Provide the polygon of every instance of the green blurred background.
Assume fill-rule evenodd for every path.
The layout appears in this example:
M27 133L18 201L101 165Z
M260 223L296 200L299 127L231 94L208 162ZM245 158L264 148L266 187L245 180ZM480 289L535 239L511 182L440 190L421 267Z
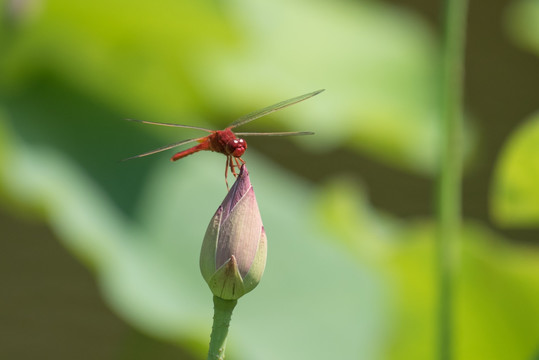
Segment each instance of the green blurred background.
M269 248L267 271L258 289L240 300L233 318L227 359L433 359L436 354L436 303L434 192L438 165L438 131L436 81L440 51L441 4L424 0L381 1L323 0L187 0L133 1L11 0L0 3L0 359L205 359L212 314L211 294L198 271L198 253L206 226L225 194L223 155L204 152L171 164L171 151L123 163L120 159L199 134L194 130L151 127L121 120L131 118L221 128L243 114L294 96L326 87L326 93L245 126L241 131L316 131L314 138L250 138L247 162L267 233ZM455 355L457 359L536 359L539 355L539 144L539 0L495 1L470 3L467 51L465 154L463 241L455 294Z

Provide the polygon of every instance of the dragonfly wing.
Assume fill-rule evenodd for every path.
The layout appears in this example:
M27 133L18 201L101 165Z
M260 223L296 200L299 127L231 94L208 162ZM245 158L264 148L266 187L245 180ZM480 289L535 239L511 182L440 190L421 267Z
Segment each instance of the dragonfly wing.
M247 132L239 133L241 132L235 133L237 132L233 133L236 135L243 136L295 136L310 135L314 135L314 132L271 132L267 133L253 132Z
M201 138L192 138L194 139L189 139L185 140L175 143L163 146L153 150L137 155L124 159L121 161L125 161L150 155L153 154L167 150L186 144L198 141Z
M228 128L232 129L259 118L274 112L295 104L310 98L324 91L324 88L313 92L296 97L280 102L248 114L241 117L228 126Z
M130 119L126 119L124 120L146 124L163 126L174 127L185 128L201 130L207 132L211 133L215 131L208 129L200 127L185 125L168 123L156 122L147 121L143 120Z

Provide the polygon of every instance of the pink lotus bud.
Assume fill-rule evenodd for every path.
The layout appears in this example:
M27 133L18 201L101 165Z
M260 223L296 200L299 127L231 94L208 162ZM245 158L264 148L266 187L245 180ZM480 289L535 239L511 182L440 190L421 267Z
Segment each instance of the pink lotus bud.
M200 267L203 276L215 296L228 300L236 300L257 286L265 269L267 250L266 236L255 196L245 164L241 168L239 176L210 222L203 241L200 260Z

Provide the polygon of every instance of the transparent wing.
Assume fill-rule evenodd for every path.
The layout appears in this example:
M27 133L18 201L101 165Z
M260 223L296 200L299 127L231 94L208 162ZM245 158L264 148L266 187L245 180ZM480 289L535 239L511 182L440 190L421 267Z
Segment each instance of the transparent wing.
M277 103L259 110L253 112L243 116L239 118L229 125L228 128L232 129L259 118L274 112L295 104L310 98L322 92L325 89L321 89L313 92L296 97Z
M126 120L134 122L142 123L146 124L163 126L174 127L185 128L201 130L210 133L215 131L209 129L193 126L169 123L155 122L141 120L131 119L124 119Z
M314 135L314 132L271 132L267 133L253 132L240 132L236 133L237 132L233 133L236 135L243 136L295 136L310 135Z
M185 140L175 143L163 146L153 150L137 155L124 159L121 161L125 161L150 155L153 154L167 150L186 144L198 141L201 138L192 138L194 139L189 139Z

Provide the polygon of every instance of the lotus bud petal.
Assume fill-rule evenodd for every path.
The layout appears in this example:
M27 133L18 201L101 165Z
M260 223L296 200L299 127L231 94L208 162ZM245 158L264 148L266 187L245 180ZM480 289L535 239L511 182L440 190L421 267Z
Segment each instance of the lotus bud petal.
M267 241L255 195L245 165L243 165L236 181L211 220L205 235L201 250L200 265L202 274L214 295L227 300L235 300L257 287L265 268L267 249Z

